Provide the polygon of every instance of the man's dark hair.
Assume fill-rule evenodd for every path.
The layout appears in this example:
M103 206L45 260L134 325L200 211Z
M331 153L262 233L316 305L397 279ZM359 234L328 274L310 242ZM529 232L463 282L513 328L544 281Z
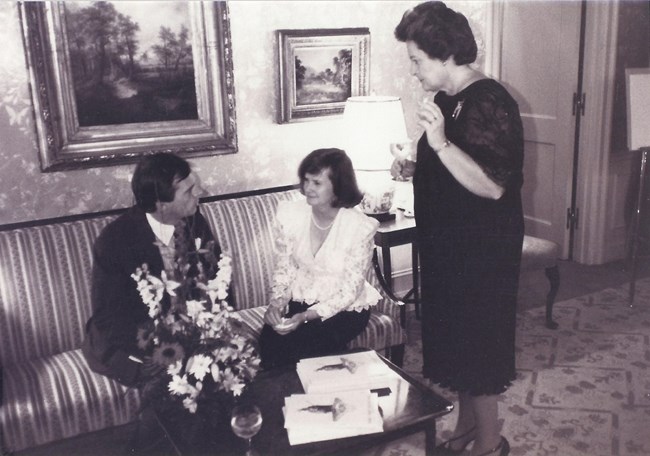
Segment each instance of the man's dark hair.
M412 41L424 52L430 57L445 61L452 55L457 65L469 64L475 61L477 56L477 46L473 33L465 16L447 7L442 1L432 1L420 4L405 12L400 22L395 29L395 36L400 42Z
M305 174L318 174L327 168L330 180L332 182L335 199L332 203L332 207L344 207L348 208L353 207L359 203L362 199L363 195L358 187L352 163L350 159L343 150L335 148L315 149L303 159L298 168L298 176L300 180L300 190L304 195Z
M136 205L146 212L150 213L156 211L156 202L169 202L173 200L175 195L175 189L173 185L175 179L184 180L190 173L191 169L187 161L171 153L157 153L143 157L137 165L135 169L131 183L133 194L135 198Z

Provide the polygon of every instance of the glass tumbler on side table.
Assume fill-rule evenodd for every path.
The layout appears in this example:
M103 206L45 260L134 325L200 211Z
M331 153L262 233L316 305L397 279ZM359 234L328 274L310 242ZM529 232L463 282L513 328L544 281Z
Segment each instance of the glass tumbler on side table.
M246 456L253 456L253 452L251 442L252 437L256 435L260 429L263 421L261 411L257 406L249 404L243 404L234 407L231 416L231 426L234 433L239 437L247 440L247 445Z

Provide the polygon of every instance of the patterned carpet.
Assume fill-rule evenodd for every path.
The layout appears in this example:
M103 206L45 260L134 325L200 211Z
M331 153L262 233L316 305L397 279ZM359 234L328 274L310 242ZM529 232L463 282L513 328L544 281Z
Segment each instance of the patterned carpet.
M517 355L518 379L500 400L501 433L510 441L512 456L617 456L650 455L650 321L650 277L637 281L635 308L627 307L628 286L613 288L557 303L553 314L561 327L554 331L544 328L544 309L540 307L519 313L517 327ZM425 454L423 435L419 434L366 452L364 456L417 456ZM410 338L405 361L405 369L415 377L421 379L420 323L411 315L408 325ZM455 411L438 422L438 439L448 439L456 419ZM433 388L452 402L456 400L454 393Z

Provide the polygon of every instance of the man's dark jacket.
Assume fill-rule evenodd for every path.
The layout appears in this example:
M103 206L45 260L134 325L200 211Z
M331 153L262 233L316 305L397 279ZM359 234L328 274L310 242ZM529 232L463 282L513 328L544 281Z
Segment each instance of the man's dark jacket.
M115 379L126 386L137 385L142 378L142 364L132 360L129 356L142 357L136 341L138 326L150 319L147 306L143 303L131 274L145 262L153 275L159 278L164 267L159 248L154 244L156 238L146 218L145 212L137 207L132 207L128 211L106 226L94 244L93 255L92 287L91 294L93 313L86 326L86 336L82 348L87 361L92 370ZM186 238L190 244L189 249L195 251L194 238L202 238L202 247L214 237L206 221L198 211L194 216L186 219L188 229L192 232ZM218 243L214 242L217 259L221 252Z

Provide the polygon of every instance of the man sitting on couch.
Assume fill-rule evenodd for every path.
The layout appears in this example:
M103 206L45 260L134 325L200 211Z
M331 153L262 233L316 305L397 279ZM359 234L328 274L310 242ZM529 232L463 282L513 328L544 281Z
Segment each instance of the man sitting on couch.
M151 274L160 277L163 270L170 271L173 267L176 251L180 249L177 243L182 242L186 244L182 251L196 251L196 238L201 238L200 246L206 246L214 237L207 222L197 210L199 198L203 191L198 176L191 170L187 161L170 153L157 153L143 158L136 167L131 184L136 204L125 213L105 227L95 243L93 255L94 259L92 278L92 299L93 313L86 326L86 335L82 349L90 368L94 371L112 378L127 386L141 386L145 381L164 367L155 364L138 349L137 342L138 327L151 321L147 307L143 302L131 275L146 262ZM221 252L218 242L214 242L214 255L218 258Z

